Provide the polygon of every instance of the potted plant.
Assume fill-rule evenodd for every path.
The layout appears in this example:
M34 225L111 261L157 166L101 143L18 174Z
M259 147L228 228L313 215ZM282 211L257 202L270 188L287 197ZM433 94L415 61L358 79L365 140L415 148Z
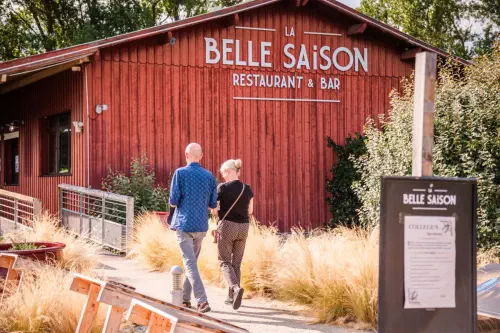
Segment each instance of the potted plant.
M16 255L41 262L47 263L62 260L63 256L63 249L67 246L63 243L41 242L29 242L25 240L21 241L18 241L9 236L10 243L3 240L0 244L0 253L16 254Z

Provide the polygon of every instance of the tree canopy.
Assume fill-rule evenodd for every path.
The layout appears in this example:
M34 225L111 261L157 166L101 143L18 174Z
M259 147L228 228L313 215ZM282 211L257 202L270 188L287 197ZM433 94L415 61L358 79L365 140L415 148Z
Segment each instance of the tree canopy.
M362 0L359 10L372 17L395 27L410 35L427 42L453 54L467 59L490 52L500 31L500 3L496 0L369 0Z
M0 0L0 60L6 60L35 54L133 31L203 13L213 6L225 6L234 4L239 0L87 0Z
M231 6L244 0L0 0L0 60L6 60L35 54L137 30L203 13L216 6ZM360 10L370 16L396 27L409 34L439 47L461 57L468 58L489 52L500 30L500 5L498 0L362 0ZM479 25L481 31L476 31Z

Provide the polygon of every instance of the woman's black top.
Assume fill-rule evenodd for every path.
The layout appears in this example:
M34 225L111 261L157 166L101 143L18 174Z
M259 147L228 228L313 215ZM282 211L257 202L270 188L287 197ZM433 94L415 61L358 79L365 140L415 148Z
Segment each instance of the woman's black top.
M218 211L219 219L222 219L238 197L243 189L243 183L238 180L234 180L234 181L223 183L218 186L218 197L217 199L220 203L220 210ZM253 198L253 193L249 185L245 183L245 190L236 204L225 219L237 223L249 223L249 216L248 212L250 200Z

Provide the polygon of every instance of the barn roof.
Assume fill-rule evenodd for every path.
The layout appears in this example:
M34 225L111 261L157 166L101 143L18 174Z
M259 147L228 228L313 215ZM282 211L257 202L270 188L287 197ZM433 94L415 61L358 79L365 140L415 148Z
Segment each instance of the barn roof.
M30 80L34 82L41 78L56 74L73 66L89 61L88 57L100 49L157 35L163 34L191 26L218 19L282 1L290 1L299 6L308 4L308 0L254 0L178 21L119 35L66 48L32 56L8 61L0 63L0 93L5 92L1 84L10 81L18 81L23 78ZM455 59L459 63L466 65L471 64L462 58L456 57L440 49L406 34L386 24L369 17L335 0L309 0L324 4L342 13L360 23L364 23L368 26L401 40L409 46L418 50L434 52L443 57ZM8 83L13 85L9 91L16 89L15 82Z

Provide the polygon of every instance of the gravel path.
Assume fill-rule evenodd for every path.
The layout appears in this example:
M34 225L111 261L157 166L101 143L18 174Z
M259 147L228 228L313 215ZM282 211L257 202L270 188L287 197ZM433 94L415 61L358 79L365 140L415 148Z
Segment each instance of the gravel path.
M311 318L300 315L291 311L288 305L278 302L270 302L261 298L244 299L242 307L237 311L233 311L231 307L224 305L225 290L208 285L207 290L209 302L212 309L209 315L218 318L247 329L253 333L296 333L303 332L318 333L322 332L335 333L346 333L358 331L327 325L316 325L310 324ZM169 289L169 277L168 273L150 272L138 265L134 262L106 252L102 252L99 257L99 272L109 279L136 287L137 292L166 301L170 300Z

